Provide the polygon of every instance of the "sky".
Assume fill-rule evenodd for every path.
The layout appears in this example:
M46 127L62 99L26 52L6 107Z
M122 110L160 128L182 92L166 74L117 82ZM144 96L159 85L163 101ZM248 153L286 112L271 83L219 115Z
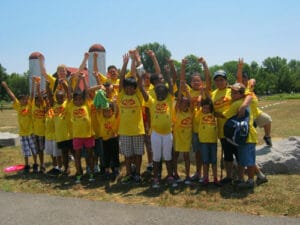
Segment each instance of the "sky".
M122 55L139 45L156 42L164 44L171 53L173 59L179 61L186 56L191 54L204 57L209 65L221 65L225 62L242 58L247 63L254 61L260 64L268 57L278 56L289 60L293 59L300 60L300 1L296 0L205 0L92 0L2 0L1 4L0 23L0 63L8 74L15 73L22 74L29 70L29 55L34 52L40 52L46 57L45 65L48 73L55 73L57 65L62 64L72 67L79 67L84 54L94 44L102 44L106 51L106 65L116 65L119 69L122 65Z

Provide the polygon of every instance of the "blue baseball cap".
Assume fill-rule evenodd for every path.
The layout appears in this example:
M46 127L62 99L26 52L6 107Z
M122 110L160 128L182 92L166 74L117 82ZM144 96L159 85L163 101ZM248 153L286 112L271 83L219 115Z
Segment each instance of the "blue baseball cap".
M216 80L214 79L218 76L224 77L222 78L227 79L227 75L225 71L223 70L217 70L214 74L213 79Z

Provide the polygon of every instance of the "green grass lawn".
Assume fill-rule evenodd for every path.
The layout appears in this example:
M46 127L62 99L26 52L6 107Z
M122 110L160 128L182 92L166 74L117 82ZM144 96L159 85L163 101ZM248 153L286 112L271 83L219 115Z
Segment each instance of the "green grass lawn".
M3 173L3 168L15 164L23 163L23 159L19 147L6 147L0 149L0 190L13 192L43 193L52 195L74 197L96 200L100 200L131 204L138 204L155 205L169 207L181 207L210 210L238 212L254 215L268 215L300 217L300 178L299 174L268 175L269 182L262 185L258 186L253 190L239 190L232 186L216 187L212 185L204 187L196 183L190 186L180 185L176 189L164 186L157 190L150 188L151 183L150 176L145 174L141 184L133 184L125 185L120 183L118 179L111 181L105 181L98 174L95 183L90 184L85 177L82 184L74 184L74 177L75 170L73 161L71 164L71 176L68 178L61 177L55 178L38 174L34 174L24 175L20 173L6 174ZM272 135L274 140L284 138L291 136L300 136L300 100L285 100L281 101L275 100L271 101L267 100L263 100L259 104L264 107L264 111L271 115L273 120L272 125ZM16 115L13 110L4 110L0 115L0 132L6 131L17 132ZM50 157L46 156L47 169L51 169ZM182 161L179 165L179 173L184 174L184 169ZM263 131L258 129L260 143L262 143ZM145 170L146 162L146 155L144 155L142 172ZM126 172L122 162L121 173L121 177ZM196 170L193 162L191 168L192 173Z

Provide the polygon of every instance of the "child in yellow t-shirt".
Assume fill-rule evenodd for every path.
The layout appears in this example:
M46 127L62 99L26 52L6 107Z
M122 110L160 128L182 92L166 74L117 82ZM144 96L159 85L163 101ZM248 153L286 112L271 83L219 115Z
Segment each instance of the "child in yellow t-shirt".
M187 186L191 184L190 175L190 160L189 153L191 148L192 140L192 123L193 115L190 95L189 94L186 89L186 85L185 81L180 81L180 87L178 96L175 108L174 127L174 160L173 158L174 164L174 175L175 179L180 180L178 175L177 168L177 164L178 158L180 153L183 153L183 157L185 162L185 174L186 176L184 182ZM185 92L187 95L187 97L182 96L182 92Z
M129 77L125 78L125 73L126 69L129 59L129 55L125 54L123 58L123 65L121 73L119 88L118 101L118 105L120 112L119 138L120 152L125 156L126 172L126 176L122 180L123 183L127 183L133 180L136 182L141 182L140 172L142 160L142 156L144 152L144 136L145 132L144 128L142 112L143 102L143 97L141 91L137 87L138 85L141 86L141 80L138 76L138 83L134 77ZM131 163L135 164L136 168L135 175L131 170Z
M84 75L80 75L78 80L73 94L73 98L68 108L72 125L73 144L73 148L75 153L76 179L76 183L80 183L82 175L81 154L82 149L85 148L88 154L87 159L87 163L90 169L90 174L89 181L94 181L94 162L93 155L95 143L94 134L91 122L91 108L90 101L88 101L89 95L88 93ZM79 81L83 81L84 86L84 90L82 92L79 88Z
M30 169L29 161L28 160L29 156L33 155L34 165L34 166L37 170L37 152L32 135L32 116L31 109L32 111L31 101L29 100L27 95L20 95L18 99L10 89L7 84L6 82L2 81L1 84L5 89L12 100L13 102L13 107L17 112L19 131L21 146L24 158L25 164L24 173L28 173Z
M254 178L256 166L255 160L256 156L255 149L257 141L257 134L256 130L253 125L253 114L250 110L249 129L249 133L245 144L237 146L238 152L238 159L239 177L240 183L238 183L238 187L243 188L254 188ZM228 119L237 114L240 107L243 103L245 96L245 86L240 83L236 83L231 86L231 94L232 102L228 110L223 113L223 116ZM245 167L247 167L248 181L244 182Z
M33 75L32 83L32 87L36 86L36 94L34 91L34 87L32 95L36 95L35 96L33 100L32 114L33 124L33 136L38 153L40 162L40 172L43 173L45 172L44 159L45 138L45 106L44 101L41 95L40 86L40 81L34 76Z
M99 115L98 119L98 123L100 127L100 136L102 137L103 149L103 158L105 170L105 179L109 179L112 174L113 179L119 174L119 168L120 164L119 157L119 146L118 137L119 119L119 115L118 108L116 102L110 102L108 108L100 109L101 113ZM110 166L112 168L111 175L109 170Z
M209 182L209 165L212 164L212 171L214 180L214 184L218 186L219 182L217 176L217 122L214 113L213 108L213 104L210 98L206 96L206 98L201 100L201 108L199 114L199 119L198 130L200 146L202 158L203 166L203 185L207 185Z

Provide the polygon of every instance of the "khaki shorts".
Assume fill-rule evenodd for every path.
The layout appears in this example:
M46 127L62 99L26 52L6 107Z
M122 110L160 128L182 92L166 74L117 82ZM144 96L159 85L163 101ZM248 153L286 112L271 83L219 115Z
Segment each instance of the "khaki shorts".
M255 122L257 126L261 128L262 127L263 127L268 124L272 122L272 120L271 116L266 113L262 112L255 120L254 122Z

